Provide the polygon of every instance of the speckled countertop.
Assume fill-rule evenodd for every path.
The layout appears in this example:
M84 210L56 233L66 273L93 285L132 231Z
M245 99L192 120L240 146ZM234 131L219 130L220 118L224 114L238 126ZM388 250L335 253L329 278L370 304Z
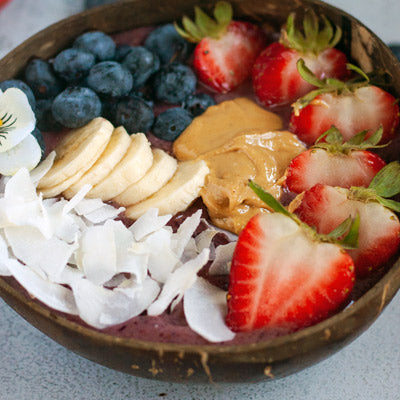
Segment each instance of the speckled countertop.
M370 329L343 350L319 364L297 374L281 380L249 385L235 384L182 385L165 383L137 378L114 371L93 363L65 349L28 324L0 299L0 400L118 400L123 399L146 400L160 399L199 400L234 400L238 399L257 400L273 399L286 400L400 400L400 294L398 294ZM62 18L79 11L83 8L83 0L14 0L0 14L0 56L37 31ZM400 0L331 0L327 2L346 10L359 19L374 31L386 42L400 42Z

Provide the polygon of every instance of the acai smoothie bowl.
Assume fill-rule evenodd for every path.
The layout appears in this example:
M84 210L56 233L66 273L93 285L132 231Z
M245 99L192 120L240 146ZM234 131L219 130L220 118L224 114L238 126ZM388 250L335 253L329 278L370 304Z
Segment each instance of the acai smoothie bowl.
M331 355L364 331L382 311L400 287L400 202L399 121L400 65L391 52L376 36L354 18L319 1L152 2L133 0L96 8L63 20L29 39L0 61L0 256L0 293L6 302L38 329L68 348L100 364L138 376L180 382L247 382L284 377Z

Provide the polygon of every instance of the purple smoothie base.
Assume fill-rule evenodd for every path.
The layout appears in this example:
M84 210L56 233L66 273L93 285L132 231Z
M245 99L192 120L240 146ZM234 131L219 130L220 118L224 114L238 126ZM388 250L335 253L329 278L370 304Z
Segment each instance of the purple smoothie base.
M168 310L159 316L153 317L144 314L125 322L102 330L98 330L89 326L78 317L55 311L38 301L34 300L42 305L53 313L64 317L69 320L91 329L118 337L136 339L153 342L184 344L211 344L189 328L184 315L182 300L173 311ZM259 329L254 331L237 333L233 340L218 344L246 344L269 340L293 332L289 327ZM399 255L400 251L388 263L365 279L357 279L351 295L347 303L342 306L343 309L358 299L382 278L393 262ZM114 35L114 39L117 44L141 45L146 37L151 31L153 27L144 27ZM213 95L217 103L238 97L245 97L256 100L249 81L243 84L236 90L227 94L217 94L210 91L199 84L198 91ZM199 208L203 208L203 217L210 222L207 210L199 198L184 212L173 217L169 224L175 229L183 222L184 218L190 215ZM400 136L398 135L391 145L376 152L388 162L398 159L400 151ZM198 274L213 284L227 290L229 276L212 276L208 275L209 262ZM146 135L154 147L162 148L172 155L172 143L157 138L150 132ZM63 135L63 131L44 134L48 152L52 150ZM271 111L278 113L284 121L284 129L288 129L290 107L273 108ZM6 277L5 280L32 301L30 294L12 278ZM229 241L225 235L219 233L214 240L215 245L223 244ZM155 115L172 106L164 104L157 104L154 109ZM121 219L125 224L130 225L133 221L126 219L122 214ZM287 201L293 196L286 192ZM196 233L205 228L204 224Z

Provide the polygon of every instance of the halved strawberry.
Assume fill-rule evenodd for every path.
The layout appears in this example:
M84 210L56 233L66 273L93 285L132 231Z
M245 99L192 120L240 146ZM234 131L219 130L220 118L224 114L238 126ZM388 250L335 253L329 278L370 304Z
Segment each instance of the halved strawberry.
M356 239L357 224L349 220L331 236L321 236L290 213L268 193L253 185L257 193L277 212L269 214L259 214L250 220L240 235L233 255L227 300L228 308L226 323L233 331L248 331L264 327L283 327L293 331L316 323L329 316L343 305L351 292L354 282L354 265L351 258L336 241L335 236L347 233L347 238Z
M295 193L300 193L309 189L318 183L346 188L353 186L357 186L368 187L374 177L386 164L383 159L376 154L366 150L368 148L382 147L377 145L381 139L383 130L379 129L374 135L369 138L365 138L366 131L361 132L345 143L343 137L337 128L333 127L318 138L315 145L292 160L285 174L285 183L288 189Z
M369 83L369 78L359 68L351 66L365 78L362 82L358 79L345 82L334 79L319 80L306 66L303 60L299 60L298 68L303 78L314 84L318 89L309 93L294 104L290 122L290 130L297 135L303 141L308 144L313 144L319 136L333 125L340 130L346 141L359 132L366 130L371 134L381 126L383 126L382 143L386 143L394 137L399 123L399 107L396 100L392 95L380 88Z
M221 1L216 4L214 12L215 21L202 11L199 7L195 7L195 23L184 15L182 22L184 29L175 24L178 33L189 41L197 43L194 53L193 65L199 80L206 85L221 93L230 91L238 86L250 76L254 61L266 44L266 35L259 27L248 22L232 21L232 8L229 3Z
M346 66L347 59L344 53L334 48L341 38L341 30L337 25L335 31L326 17L322 16L324 26L320 27L318 19L313 11L308 11L304 19L304 35L295 26L295 14L289 14L286 30L282 30L281 41L268 46L260 55L255 62L252 73L254 90L257 97L263 106L276 106L290 104L313 89L313 85L303 79L296 68L296 63L300 58L304 59L308 67L320 78L332 77L341 79L350 76Z
M318 184L303 194L299 195L300 199L294 200L295 208L294 212L298 215L300 219L310 225L315 226L318 232L323 234L334 229L347 218L359 214L360 218L358 248L348 251L354 261L357 277L364 277L390 259L396 252L400 245L400 223L398 217L390 210L400 211L400 204L386 198L400 192L400 165L397 161L389 164L378 173L372 181L369 188L360 188L354 187L347 189Z

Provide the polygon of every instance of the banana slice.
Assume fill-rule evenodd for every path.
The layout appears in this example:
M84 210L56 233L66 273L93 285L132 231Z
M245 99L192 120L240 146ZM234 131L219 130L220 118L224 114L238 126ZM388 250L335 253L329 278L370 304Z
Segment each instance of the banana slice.
M105 148L113 131L113 126L110 122L103 118L99 117L94 119L86 125L80 128L73 130L66 135L56 147L56 157L53 166L43 178L39 181L38 190L46 189L46 192L55 192L48 189L59 186L63 182L70 179L69 184L64 190L79 179L95 162Z
M131 136L131 143L126 153L119 163L114 168L107 177L91 189L92 190L85 196L91 198L100 198L104 201L110 200L118 195L128 188L132 184L138 181L144 176L151 166L153 161L153 156L149 142L143 133L138 133Z
M122 125L121 127L115 128L107 145L107 146L101 155L90 169L75 183L63 192L64 197L68 199L72 198L86 183L94 186L103 180L108 175L124 156L128 149L131 142L130 137Z
M127 208L126 212L126 216L133 219L137 219L146 212L150 208L159 208L159 215L172 214L185 210L199 195L200 190L204 184L205 178L209 172L207 165L202 159L198 161L188 161L179 163L175 174L169 182L157 192L147 199L141 202Z
M122 205L127 206L135 204L145 199L158 191L171 179L175 172L177 167L177 163L176 159L170 156L164 151L160 149L153 149L153 164L143 178L129 186L126 190L116 197L113 200Z

